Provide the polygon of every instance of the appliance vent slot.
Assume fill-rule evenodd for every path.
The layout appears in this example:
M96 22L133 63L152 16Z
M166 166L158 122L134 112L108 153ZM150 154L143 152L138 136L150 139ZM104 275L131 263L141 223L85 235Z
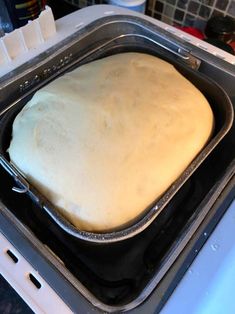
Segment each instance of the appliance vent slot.
M216 52L215 51L214 55L219 58L224 60L225 58L226 57L222 55Z
M37 289L39 289L43 286L41 284L35 276L31 273L29 273L29 276L28 276L30 280L34 285Z
M209 49L205 46L200 44L197 44L197 45L199 48L204 50L207 51Z
M11 259L14 263L17 263L18 262L18 258L17 257L12 251L8 249L6 252L6 253Z

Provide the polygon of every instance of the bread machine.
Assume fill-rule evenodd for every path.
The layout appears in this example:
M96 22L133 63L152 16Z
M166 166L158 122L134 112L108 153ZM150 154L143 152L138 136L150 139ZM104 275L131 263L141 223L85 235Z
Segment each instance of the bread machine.
M226 223L225 217L234 209L234 203L229 207L234 198L235 142L235 130L232 121L232 111L226 110L230 117L229 131L211 153L188 178L159 215L143 232L129 239L106 246L89 244L79 241L64 231L45 213L38 209L38 205L25 195L24 190L19 188L7 171L7 167L1 167L1 186L0 191L1 209L0 213L1 247L0 269L3 276L34 311L39 313L54 309L62 313L70 312L85 313L115 312L152 313L158 312L162 309L167 313L172 306L181 302L176 296L190 270L189 268L193 260L197 261L210 240L209 236L213 231L220 220L219 227ZM98 30L100 49L109 42L116 42L116 49L122 49L122 42L115 37L116 32L124 32L120 36L121 40L129 36L128 44L132 46L136 36L142 40L141 44L146 47L145 39L154 43L165 57L173 58L183 65L202 74L218 83L230 98L234 106L235 98L234 83L235 71L234 67L235 61L233 57L213 47L179 31L170 26L143 15L116 7L101 5L83 9L61 19L56 22L57 34L42 47L28 54L28 60L22 60L22 64L10 64L11 70L2 74L0 94L1 110L3 115L10 102L14 107L15 101L24 98L38 88L76 63L77 51L88 60L97 36L95 32L86 45L79 45L79 40L84 41L91 27ZM222 246L222 239L220 244L213 245L212 252L221 251L217 248ZM116 21L115 28L104 29L105 22L110 25ZM229 225L223 227L229 232ZM207 259L202 263L210 263ZM89 50L84 49L89 45Z

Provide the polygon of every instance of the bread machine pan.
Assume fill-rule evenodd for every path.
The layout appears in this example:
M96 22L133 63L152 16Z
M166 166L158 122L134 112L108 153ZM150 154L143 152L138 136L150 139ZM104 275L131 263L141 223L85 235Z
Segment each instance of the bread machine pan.
M88 25L85 29L77 33L61 44L62 48L42 54L41 59L33 60L30 70L25 71L24 75L6 88L16 89L15 99L8 99L7 109L2 112L2 118L0 122L0 161L2 165L14 178L18 187L13 188L16 192L28 194L42 209L42 216L46 213L63 229L73 236L82 240L97 243L109 243L116 242L130 238L147 228L165 207L171 199L208 155L212 152L229 130L233 121L233 110L231 102L224 90L209 78L197 71L200 61L196 60L183 46L178 44L173 38L167 38L163 31L150 23L144 21L140 18L127 16L116 16L103 18ZM16 115L32 97L35 91L60 75L81 65L103 57L118 53L130 51L148 53L161 58L171 63L202 92L209 102L215 118L215 127L213 135L208 143L176 181L172 184L162 197L152 204L145 210L143 215L129 225L117 230L112 230L106 233L95 233L78 230L57 211L50 202L31 185L9 161L9 157L7 151L11 138L12 124Z

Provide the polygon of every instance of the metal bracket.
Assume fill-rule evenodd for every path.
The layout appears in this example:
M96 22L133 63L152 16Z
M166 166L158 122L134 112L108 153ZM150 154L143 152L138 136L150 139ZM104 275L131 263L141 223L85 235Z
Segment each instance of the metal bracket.
M25 179L20 173L18 169L7 161L3 156L0 156L0 165L15 179L16 183L20 186L16 187L12 187L12 190L18 193L22 193L20 194L27 193L29 190L29 185L27 181Z
M178 52L183 58L184 55L184 58L183 59L186 64L191 68L195 70L198 70L200 66L201 62L202 61L198 59L191 54L190 51L186 51L185 49L181 48L180 49L179 47Z

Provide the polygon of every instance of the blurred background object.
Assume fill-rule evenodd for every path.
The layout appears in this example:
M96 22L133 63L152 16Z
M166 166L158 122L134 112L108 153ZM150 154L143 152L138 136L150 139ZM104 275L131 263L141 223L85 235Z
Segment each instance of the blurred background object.
M234 50L232 46L218 39L212 38L206 38L205 41L212 45L217 47L229 53L234 54L235 54Z
M53 12L55 19L58 19L62 17L75 11L81 7L77 6L72 2L70 3L66 1L62 0L47 0L47 6L48 4L51 8Z
M41 11L45 9L46 0L0 0L0 25L1 35L4 35L4 33L8 33L15 29L27 24L29 20L32 20L38 17Z
M207 37L208 38L212 38L217 39L223 42L228 43L232 41L235 31L235 20L228 16L222 17L224 16L215 16L208 20L205 30L205 33Z
M185 26L177 26L175 27L189 34L202 40L205 39L205 34L199 29L193 27Z
M62 17L79 9L81 9L85 7L97 4L107 4L106 0L47 0L47 4L52 8L55 19L57 19Z
M6 33L11 32L13 29L13 25L10 17L4 0L0 0L0 37L1 37Z
M215 16L210 19L209 19L205 28L206 41L211 44L230 53L235 54L233 46L229 44L233 42L235 31L235 23L234 19L228 16Z
M209 19L215 16L229 16L234 19L235 15L235 0L149 0L146 13L151 16L160 20L167 23L167 24L180 26L193 27L199 29L204 32L206 26Z
M234 53L234 29L232 32L232 23L234 26L235 8L235 0L149 0L148 3L146 13L147 14L168 24L176 27L201 39L204 39L211 44L230 53ZM213 28L213 32L217 34L216 36L212 35L212 31L206 34L206 28L209 22L210 20L211 26L209 24L209 29ZM227 35L229 38L229 43L227 40Z
M108 0L108 4L115 5L128 9L142 13L145 13L146 5L146 0Z

